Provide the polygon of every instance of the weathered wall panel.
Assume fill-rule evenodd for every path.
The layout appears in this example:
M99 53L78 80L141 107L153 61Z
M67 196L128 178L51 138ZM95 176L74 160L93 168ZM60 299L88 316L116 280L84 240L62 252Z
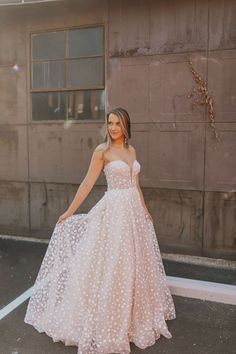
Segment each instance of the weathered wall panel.
M20 17L21 11L14 12L10 11L5 11L1 7L0 14L0 46L1 50L0 61L0 65L7 65L12 66L16 62L20 65L25 65L26 60L25 41L25 19Z
M109 1L109 35L110 39L109 44L109 52L111 56L131 56L137 54L149 53L150 41L150 23L149 19L150 13L150 9L149 0L147 1L138 0L134 1L132 0L128 2L124 0Z
M156 123L152 129L151 142L150 146L152 147L150 154L151 161L150 172L150 177L154 186L161 188L199 190L203 190L204 166L204 134L205 128L204 124L198 123L162 123L157 126Z
M63 184L51 184L46 182L44 183L30 183L30 195L31 201L30 205L31 223L31 228L35 234L40 233L42 236L50 230L52 225L56 222L60 214L64 210L66 210L67 205L69 201L69 194L68 189L70 188L69 185Z
M209 10L209 49L227 49L234 48L235 50L236 44L236 28L235 23L236 23L235 19L236 15L236 4L235 0L210 0L209 5L210 3Z
M205 192L205 206L204 229L204 250L210 255L214 254L220 257L227 257L235 260L236 234L236 192L226 192L222 193L210 192Z
M28 185L27 183L11 182L0 182L0 204L1 226L1 233L13 233L17 230L18 235L22 233L28 232L29 228L29 200Z
M199 253L202 252L202 202L203 204L202 192L192 191L175 190L155 189L145 188L144 191L145 198L154 218L159 241L162 246L170 246L181 249L189 249Z
M221 122L236 122L236 58L236 50L229 50L225 51L219 50L221 51L213 51L209 53L208 66L208 81L209 93L213 96L214 100L215 120Z
M0 16L1 20L1 25L10 30L14 31L19 24L19 36L24 28L28 31L35 30L42 31L51 28L60 28L82 25L88 25L92 23L99 23L107 21L107 0L96 0L64 0L53 3L53 2L34 4L30 4L22 6L17 6L1 7L1 12ZM24 52L25 48L21 46L20 51ZM17 41L16 45L20 45L20 41ZM14 38L17 39L17 33Z
M109 82L110 84L108 94L108 101L109 107L116 106L121 106L125 107L131 114L142 115L148 117L149 103L149 66L144 62L137 62L136 60L134 64L131 60L126 63L124 59L117 62L110 63L110 73ZM135 95L129 93L136 92L138 93Z
M207 49L207 36L206 36L208 20L208 5L206 1L202 0L180 0L176 1L154 0L150 0L150 47L152 52L154 51L160 53L177 53L196 50L200 51Z
M57 124L36 124L30 126L29 138L30 146L30 155L29 159L30 165L30 179L33 181L41 181L65 183L80 183L82 180L87 170L93 150L102 140L102 124L97 124L90 126L79 124L71 124L67 129L67 125Z
M26 87L26 72L24 67L22 66L19 67L19 71L14 70L15 60L12 60L10 65L6 65L0 66L0 90L1 94L0 97L0 124L6 124L10 125L19 123L22 124L26 123L27 104Z
M214 136L210 128L207 130L206 151L206 169L205 186L206 190L213 191L236 191L236 181L236 123L217 123L217 129L221 138L220 144L216 143Z
M195 85L192 74L190 71L188 64L188 60L190 57L195 68L205 80L207 73L207 59L204 55L196 53L191 53L191 55L187 54L179 54L154 56L150 65L150 72L149 76L150 88L150 111L151 119L156 122L205 122L205 111L203 106L197 105L193 106L193 98L188 97Z
M111 18L109 34L110 36L110 56L117 56L150 55L160 53L175 53L198 50L205 50L207 47L207 39L206 34L207 30L208 8L207 3L203 0L199 1L193 0L183 0L176 2L167 2L163 0L158 1L154 0L142 1L138 1L132 0L128 2L122 0L114 2L110 2L110 18Z
M8 181L12 180L15 181L26 181L28 178L28 164L27 141L27 127L24 125L5 125L1 124L0 127L0 179Z

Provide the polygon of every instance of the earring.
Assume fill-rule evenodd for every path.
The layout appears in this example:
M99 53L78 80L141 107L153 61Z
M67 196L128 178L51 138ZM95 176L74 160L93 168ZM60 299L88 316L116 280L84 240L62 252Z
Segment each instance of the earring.
M124 142L127 146L127 137L125 135L124 140Z

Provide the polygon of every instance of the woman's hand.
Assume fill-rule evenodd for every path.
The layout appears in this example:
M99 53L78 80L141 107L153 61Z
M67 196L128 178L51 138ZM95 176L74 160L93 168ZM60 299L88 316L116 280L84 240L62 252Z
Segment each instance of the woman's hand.
M154 223L153 220L153 219L150 213L146 210L145 217L151 221L153 223Z
M154 224L153 219L146 206L142 191L140 187L139 179L139 175L137 173L136 178L136 184L139 192L140 198L141 203L144 209L146 219L148 220L149 219Z
M73 215L73 214L68 211L66 211L66 212L62 214L59 218L57 222L57 224L61 224L64 223L67 218Z

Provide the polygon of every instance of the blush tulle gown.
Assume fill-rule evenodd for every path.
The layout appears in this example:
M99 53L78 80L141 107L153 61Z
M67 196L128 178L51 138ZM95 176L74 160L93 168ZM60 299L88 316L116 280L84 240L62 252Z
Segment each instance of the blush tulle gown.
M121 160L114 160L107 164L104 169L108 187L104 195L92 209L86 214L75 214L70 217L62 224L56 224L34 285L32 294L27 307L24 322L32 325L38 332L44 332L56 342L61 341L67 346L74 345L78 347L77 354L105 354L116 353L123 354L130 353L130 342L143 349L154 344L157 339L162 335L167 338L172 338L165 321L176 318L174 303L166 281L166 276L161 257L158 243L152 222L145 217L145 213L136 184L136 176L140 171L140 165L138 161L134 161L132 168Z

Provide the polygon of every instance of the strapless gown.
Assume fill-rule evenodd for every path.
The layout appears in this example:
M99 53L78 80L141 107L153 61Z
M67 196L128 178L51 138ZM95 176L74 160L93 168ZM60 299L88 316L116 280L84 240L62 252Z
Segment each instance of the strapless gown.
M113 353L126 354L130 353L130 342L143 349L153 345L158 338L162 335L167 338L172 338L165 321L176 318L174 302L167 284L166 276L154 227L151 221L145 217L145 213L136 184L136 176L140 171L141 167L138 161L134 161L132 168L125 162L121 160L113 160L105 166L104 171L107 182L107 190L103 196L87 214L75 214L70 217L62 224L56 224L39 270L27 308L24 321L33 326L38 332L44 332L56 342L61 341L67 346L73 345L78 347L77 354L108 354Z

